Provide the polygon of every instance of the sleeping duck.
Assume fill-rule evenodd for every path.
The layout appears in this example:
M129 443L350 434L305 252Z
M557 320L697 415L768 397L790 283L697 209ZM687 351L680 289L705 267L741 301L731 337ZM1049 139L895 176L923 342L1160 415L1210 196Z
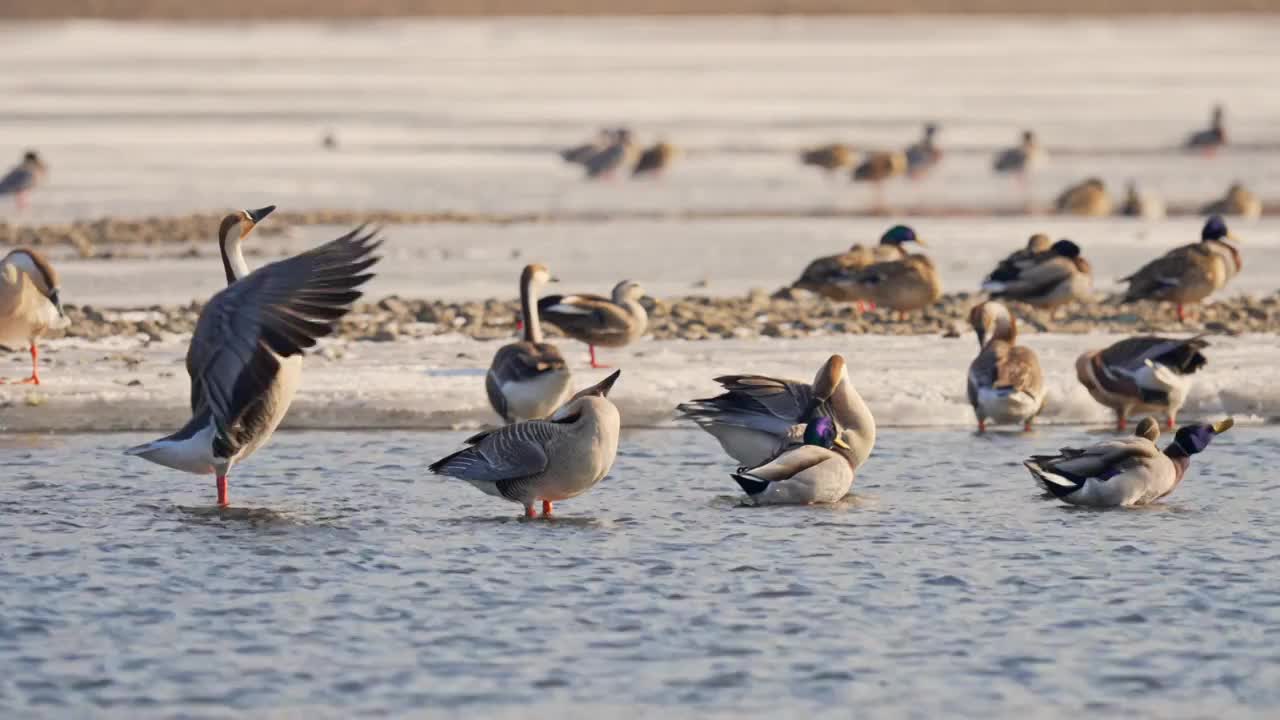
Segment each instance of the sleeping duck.
M1112 201L1102 180L1095 177L1091 177L1076 185L1069 187L1060 194L1056 201L1057 211L1061 214L1069 214L1087 216L1103 216L1110 215L1112 210Z
M1038 308L1054 309L1073 300L1086 301L1092 293L1092 273L1090 264L1080 254L1080 248L1073 241L1062 239L1043 251L1016 261L1003 263L984 281L982 288L994 299L1016 300Z
M793 287L807 290L837 301L859 301L849 284L840 282L850 270L863 268L873 263L905 258L908 254L902 245L912 242L924 246L924 240L918 237L913 229L904 225L896 225L884 233L878 245L866 246L855 244L845 253L815 259L807 266L798 280L793 283Z
M1033 420L1042 410L1047 394L1038 358L1033 350L1016 344L1016 320L1002 303L987 301L974 307L970 314L970 322L978 336L980 352L970 365L967 384L968 398L977 418L979 432L985 432L988 418L997 423L1020 423L1029 431Z
M846 271L840 283L852 297L882 305L899 313L900 317L909 312L924 309L934 304L943 295L940 277L930 259L923 254L911 254L899 260L874 263L863 268Z
M1190 376L1205 366L1208 361L1201 351L1210 345L1201 335L1185 340L1155 336L1139 336L1120 341L1102 350L1085 352L1076 361L1077 377L1093 398L1117 414L1117 429L1124 430L1129 415L1135 412L1166 413L1168 427L1174 427L1177 413L1184 403L1192 383Z
M1024 463L1036 480L1051 494L1069 504L1096 507L1110 507L1148 504L1169 495L1184 478L1192 456L1206 449L1214 437L1233 427L1233 418L1227 418L1216 423L1198 423L1179 428L1173 441L1161 452L1152 438L1137 435L1108 441L1085 448L1063 448L1060 454L1033 456Z
M802 443L784 451L764 464L753 468L741 467L731 476L756 505L835 503L847 495L854 479L855 461L853 449L831 417L822 416L812 420L805 426Z

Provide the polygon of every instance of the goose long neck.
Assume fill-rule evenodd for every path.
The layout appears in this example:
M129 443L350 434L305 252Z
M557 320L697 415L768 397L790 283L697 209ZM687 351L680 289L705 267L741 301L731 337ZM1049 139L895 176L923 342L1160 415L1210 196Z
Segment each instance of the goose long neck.
M233 230L230 237L225 236L220 239L220 248L227 284L230 285L249 274L249 269L242 252L240 235Z
M543 337L540 325L540 319L537 307L536 287L532 278L522 280L520 292L522 317L524 328L524 340L529 342L540 343Z
M831 406L836 419L845 431L844 437L852 449L853 463L855 470L871 455L876 439L876 424L872 413L850 381L846 378L840 384L830 400Z

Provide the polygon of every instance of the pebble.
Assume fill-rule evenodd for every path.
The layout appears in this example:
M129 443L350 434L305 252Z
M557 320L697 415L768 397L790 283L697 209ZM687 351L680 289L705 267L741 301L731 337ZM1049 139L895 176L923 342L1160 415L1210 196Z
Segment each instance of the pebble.
M931 335L956 338L968 331L968 310L980 298L967 293L944 296L936 305L902 320L884 309L859 314L851 303L841 303L790 290L770 294L756 289L744 296L717 297L691 296L652 300L648 334L657 339L788 338L858 334ZM1189 310L1193 319L1185 324L1178 322L1172 306L1144 303L1118 306L1110 298L1095 304L1072 304L1060 309L1056 316L1014 303L1010 307L1020 319L1023 332L1085 333L1090 332L1185 334L1199 332L1231 335L1249 332L1272 333L1280 331L1280 303L1275 296L1255 297L1243 295ZM336 336L352 340L388 342L407 337L458 334L481 340L508 339L517 335L518 301L514 298L458 302L390 296L373 303L360 304L341 320ZM72 337L93 340L115 336L142 335L150 342L193 332L201 305L195 303L181 306L141 308L64 307L71 322L67 329L46 333L46 337ZM141 309L150 310L148 319L138 321L123 320L127 313ZM560 337L558 330L544 323L548 337Z

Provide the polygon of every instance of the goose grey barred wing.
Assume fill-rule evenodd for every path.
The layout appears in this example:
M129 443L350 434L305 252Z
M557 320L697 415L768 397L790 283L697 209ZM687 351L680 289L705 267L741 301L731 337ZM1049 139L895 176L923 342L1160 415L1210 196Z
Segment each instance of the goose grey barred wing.
M374 276L366 272L379 258L371 254L382 244L376 230L366 233L363 226L341 237L297 256L263 266L216 294L201 312L187 356L187 369L192 381L192 408L195 413L208 409L222 437L228 437L230 429L270 386L280 367L278 357L291 357L315 345L317 339L331 334L339 320L362 294L357 288Z
M563 431L563 427L550 421L535 420L518 423L474 435L466 441L470 446L445 457L429 466L431 473L457 478L475 483L495 483L503 497L508 495L504 488L512 483L543 473L549 465L546 447L556 434Z
M714 378L727 392L713 398L699 399L678 405L677 409L696 422L726 422L780 435L788 431L815 408L815 399L811 386L806 383L784 380L756 375L733 375Z

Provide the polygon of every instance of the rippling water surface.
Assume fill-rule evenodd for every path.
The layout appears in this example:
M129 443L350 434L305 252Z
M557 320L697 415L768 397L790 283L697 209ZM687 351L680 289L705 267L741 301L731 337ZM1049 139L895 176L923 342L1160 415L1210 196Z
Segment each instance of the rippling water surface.
M1088 511L1042 500L1017 460L1030 452L1099 439L1097 433L1062 429L980 438L957 431L886 431L849 500L835 507L743 508L715 443L694 431L639 431L626 434L614 472L594 492L559 506L560 517L548 522L517 519L519 508L425 473L426 462L456 447L462 433L298 433L282 435L232 477L233 511L212 510L213 484L119 455L142 436L0 437L6 468L0 510L0 709L5 717L216 716L228 708L255 716L344 717L359 713L494 716L850 716L1031 716L1268 717L1280 706L1280 515L1273 505L1280 440L1273 428L1237 428L1200 456L1187 483L1162 505L1136 510Z

